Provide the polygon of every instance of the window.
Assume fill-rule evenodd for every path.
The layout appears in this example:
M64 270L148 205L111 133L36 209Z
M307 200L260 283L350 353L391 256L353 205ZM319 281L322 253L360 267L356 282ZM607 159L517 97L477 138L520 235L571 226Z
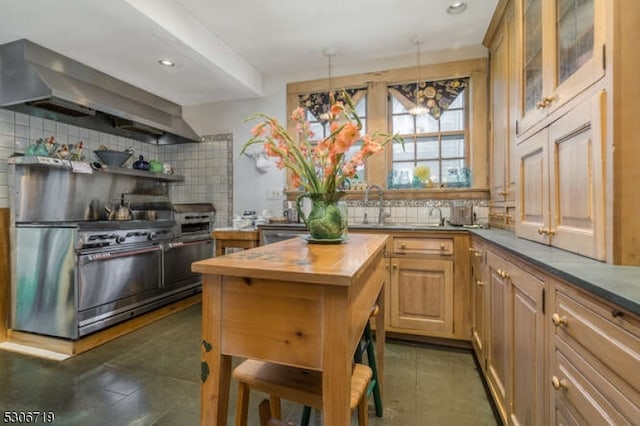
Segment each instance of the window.
M410 114L405 103L398 100L396 96L390 94L391 126L392 132L401 134L405 140L404 151L400 145L394 143L392 153L392 166L387 183L388 187L399 188L408 188L421 185L413 182L413 172L417 166L425 166L429 168L431 181L435 184L449 184L449 186L457 186L458 174L468 163L468 146L467 142L468 126L467 112L466 107L468 90L464 89L437 120L429 114L414 115Z
M306 107L306 117L310 124L311 129L315 136L317 141L327 137L330 133L328 122L323 121L312 112L313 109ZM361 91L349 94L354 102L355 110L362 123L361 135L366 134L367 127L366 114L367 100L366 91L362 90ZM365 166L363 165L357 168L356 176L349 181L351 185L365 181ZM348 161L353 154L359 151L362 143L357 141L345 154L345 160ZM321 116L320 112L315 114ZM304 107L304 100L301 101Z

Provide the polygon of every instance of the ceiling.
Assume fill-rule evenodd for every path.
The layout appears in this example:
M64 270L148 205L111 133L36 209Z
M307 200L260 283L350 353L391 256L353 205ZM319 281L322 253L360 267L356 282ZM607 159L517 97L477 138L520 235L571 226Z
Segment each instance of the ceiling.
M331 61L337 66L346 67L369 61L417 53L411 41L415 36L422 40L421 53L480 44L498 0L469 0L467 10L459 15L447 15L446 10L450 0L325 0L319 1L277 0L0 0L0 45L23 37L181 105L190 105L252 98L262 95L262 79L264 75L303 72L328 66L322 50L330 47L338 49ZM169 58L176 62L176 67L162 67L158 63L159 58Z

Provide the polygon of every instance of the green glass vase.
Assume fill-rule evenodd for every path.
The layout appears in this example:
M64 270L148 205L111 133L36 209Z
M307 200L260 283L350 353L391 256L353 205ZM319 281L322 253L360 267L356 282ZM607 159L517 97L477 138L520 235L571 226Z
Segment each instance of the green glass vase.
M339 202L345 192L331 192L329 193L304 193L298 196L296 202L296 206L299 216L307 227L312 240L319 242L334 242L338 243L344 241L347 236L347 219L346 204ZM306 215L301 205L305 198L311 200L311 209Z

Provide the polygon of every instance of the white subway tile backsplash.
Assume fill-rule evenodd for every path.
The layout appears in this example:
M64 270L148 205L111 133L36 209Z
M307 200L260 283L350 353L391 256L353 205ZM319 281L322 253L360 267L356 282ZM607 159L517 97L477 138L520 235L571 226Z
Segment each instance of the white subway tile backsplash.
M45 119L43 123L43 128L45 132L45 134L51 134L56 133L56 122L51 120Z
M14 111L12 111L4 109L0 109L0 121L4 121L13 123L15 119L15 115Z
M34 128L42 130L44 129L44 121L42 118L34 116L30 116L29 119L29 127Z
M27 126L16 124L14 128L14 133L15 137L25 138L29 138L30 134L29 129L29 127Z
M13 121L9 122L10 121L0 121L0 134L10 136L14 137L15 133L15 126Z
M29 137L30 141L35 142L37 139L44 138L44 130L41 128L33 127L29 127Z
M30 116L26 114L16 112L15 115L15 124L18 125L28 126L29 122Z

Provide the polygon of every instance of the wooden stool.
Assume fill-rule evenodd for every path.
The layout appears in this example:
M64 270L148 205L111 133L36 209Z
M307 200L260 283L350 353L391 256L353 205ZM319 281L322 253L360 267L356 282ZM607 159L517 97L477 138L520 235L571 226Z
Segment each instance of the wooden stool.
M363 354L366 353L367 357L367 363L372 371L372 378L367 387L366 394L367 398L373 394L376 417L383 417L383 407L380 389L380 384L378 379L377 366L375 355L375 344L372 337L371 324L367 322L354 356L354 362L358 364L363 364ZM301 419L301 426L308 426L310 421L311 411L311 407L305 405ZM379 307L376 303L373 307L370 314L370 318L374 318L379 313Z
M249 359L241 363L233 372L233 376L239 383L235 426L247 426L248 408L250 389L254 389L270 395L270 410L276 421L281 419L280 399L284 399L322 410L322 376L320 372ZM368 426L367 401L367 388L372 376L372 370L367 366L355 363L352 375L350 406L352 410L358 406L358 420L360 426Z
M213 237L215 241L215 257L226 255L226 248L236 248L247 249L257 247L259 244L259 231L255 230L216 229L213 232Z

